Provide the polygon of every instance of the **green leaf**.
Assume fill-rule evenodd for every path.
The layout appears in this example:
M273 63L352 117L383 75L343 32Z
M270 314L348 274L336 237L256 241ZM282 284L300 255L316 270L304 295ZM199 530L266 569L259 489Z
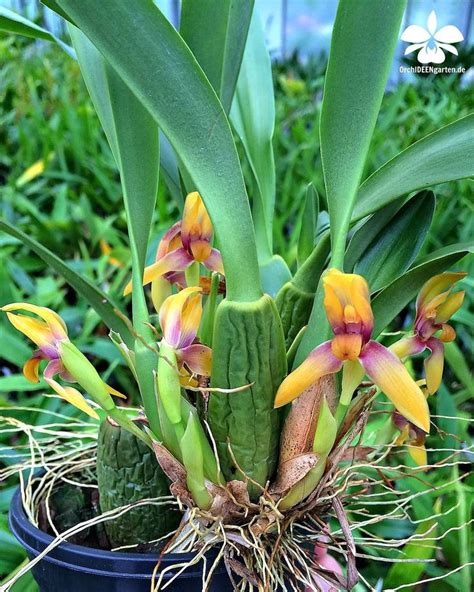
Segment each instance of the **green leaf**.
M65 51L70 57L75 58L75 54L73 49L47 30L41 27L35 23L16 13L8 9L9 8L0 7L0 30L11 33L18 34L55 43Z
M253 217L257 241L259 258L261 265L273 255L273 218L275 206L275 167L272 140L274 131L275 109L271 63L259 15L255 10L251 23L244 55L230 116L233 125L241 140L255 180L255 195L253 195Z
M146 109L83 33L73 25L68 26L77 53L82 74L96 110L107 137L120 172L131 250L133 277L132 307L134 329L152 348L156 339L148 325L149 317L142 284L143 273L151 224L157 196L159 168L159 132L156 123ZM152 430L157 430L159 425L158 412L155 398L153 373L157 365L157 356L137 338L135 345L137 375L141 394Z
M35 240L4 220L0 220L0 229L12 236L18 239L26 246L35 252L49 266L63 277L94 309L107 326L121 335L124 341L130 346L133 340L129 327L120 315L120 308L101 290L88 279L75 272L70 266L57 256Z
M212 220L223 257L226 274L228 297L233 300L254 300L260 297L261 293L254 233L248 200L236 149L226 116L212 88L188 47L165 17L150 0L137 0L132 3L103 0L99 3L94 0L58 0L59 6L64 9L91 40L124 81L152 115L164 132L193 180L196 188L201 193Z
M317 288L320 277L324 270L330 251L330 238L329 231L324 231L320 237L318 243L304 263L296 272L292 281L300 289L310 293L315 293Z
M164 134L160 130L160 171L171 195L180 209L182 209L184 202L181 187L178 164L173 148Z
M255 0L182 0L180 23L180 33L193 53L216 92L226 113L229 113L239 73Z
M393 202L366 218L360 221L355 227L346 251L344 263L347 272L353 271L354 267L376 237L400 209L400 203Z
M433 558L436 550L436 539L438 527L436 519L432 519L423 522L418 526L414 534L415 538L403 546L401 555L403 559L420 560L415 562L394 563L390 568L384 583L384 590L395 588L402 585L412 584L415 585L421 577L426 567L427 561ZM407 587L403 586L403 589L409 591L414 590L414 587Z
M22 392L40 390L47 390L48 386L43 382L37 383L32 383L27 380L22 374L15 374L17 375L0 376L0 392L7 393L12 392ZM23 359L23 364L31 353L29 351L29 355Z
M264 292L268 294L273 298L285 283L291 280L291 273L285 261L278 255L273 255L271 258L260 264L260 275Z
M402 195L441 183L469 177L474 175L474 115L471 114L448 125L419 140L386 163L369 177L359 188L356 205L354 209L353 220L357 220L385 206Z
M16 366L22 366L27 358L31 355L31 350L25 343L20 335L16 330L12 330L10 323L5 318L5 325L3 322L0 326L2 349L2 359Z
M403 206L399 211L379 233L355 265L354 272L365 277L369 285L370 291L374 292L385 286L405 272L418 254L430 227L436 204L435 195L431 192L423 192ZM366 225L360 230L363 232Z
M303 264L313 251L315 244L316 227L319 214L319 197L313 183L309 183L307 188L304 208L302 214L297 250L297 262L299 268Z
M41 0L42 5L43 4L51 10L52 10L69 22L73 22L72 21L65 11L62 10L58 5L57 1L55 0Z
M321 155L331 222L333 266L342 267L346 236L370 142L377 118L393 58L406 0L377 0L370 2L354 2L350 0L340 0L333 30L330 53L325 82L320 125Z
M378 336L407 304L414 299L425 282L433 276L446 270L469 253L474 251L474 242L459 243L440 249L417 261L414 266L403 275L391 283L376 296L372 302L372 308L375 320L373 336Z

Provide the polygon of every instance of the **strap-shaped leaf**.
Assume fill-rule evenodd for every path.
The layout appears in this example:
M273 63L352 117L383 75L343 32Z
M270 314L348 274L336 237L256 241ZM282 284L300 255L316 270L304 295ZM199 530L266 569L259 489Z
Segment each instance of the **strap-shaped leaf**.
M333 31L330 54L326 76L320 126L321 146L321 155L331 222L333 266L342 267L346 236L360 180L393 58L406 0L378 0L366 1L340 0Z
M22 16L8 9L9 8L0 7L0 30L8 32L27 36L35 39L39 39L53 42L60 46L64 51L74 58L75 57L74 50L50 32Z
M390 284L375 297L372 303L372 307L375 320L374 337L378 336L410 301L414 300L424 283L433 276L445 271L466 255L474 251L474 242L454 244L438 250L431 254L418 260L413 267L402 276Z
M377 235L358 260L354 268L354 272L365 277L372 293L385 286L405 272L417 256L429 230L435 209L436 201L433 192L422 192L405 204ZM369 220L358 232L368 232Z
M83 33L73 25L68 25L85 82L109 142L120 172L132 259L133 281L132 306L135 331L152 345L156 339L148 325L149 317L142 285L143 273L151 224L157 196L159 167L159 133L157 124L146 109ZM151 427L154 431L158 430L159 424L157 408L155 399L153 371L157 364L157 356L137 339L135 346L136 365L140 390Z
M359 188L356 205L354 209L353 220L357 220L385 206L401 196L417 190L438 184L468 177L474 176L474 114L470 114L432 133L413 144L386 163L369 177Z
M48 265L55 271L61 275L94 309L106 325L114 331L120 334L125 343L130 347L133 343L133 338L128 326L121 317L119 307L101 290L88 279L84 277L75 271L60 258L26 234L14 226L3 220L0 220L0 229L10 235L18 239L26 246L35 252Z
M166 136L160 131L160 169L166 184L171 195L180 208L183 208L184 202L181 187L178 165L175 153Z
M274 131L275 109L271 62L258 12L256 10L253 15L233 103L230 115L232 123L241 140L255 180L255 193L253 197L253 216L258 246L259 258L262 264L271 257L273 252L273 221L275 202L275 167L272 140Z
M180 33L195 56L217 94L226 113L229 113L242 60L254 4L254 0L182 0L180 27Z
M255 239L250 210L237 153L225 114L212 88L191 52L179 35L151 0L136 0L132 3L113 0L57 0L58 5L65 10L95 45L156 120L185 166L205 202L215 228L226 270L228 297L234 300L253 300L259 298L261 294Z
M300 230L298 239L297 252L297 260L299 269L312 253L315 246L316 232L317 222L319 214L319 196L312 182L307 186L305 202L302 214Z

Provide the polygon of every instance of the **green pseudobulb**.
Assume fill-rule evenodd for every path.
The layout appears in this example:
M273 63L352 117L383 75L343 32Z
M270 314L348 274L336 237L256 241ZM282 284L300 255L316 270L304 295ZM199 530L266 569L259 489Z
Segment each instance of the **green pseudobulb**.
M117 427L105 420L100 427L97 454L97 472L100 500L100 508L103 513L142 499L169 496L169 482L158 463L154 454L150 448L135 436L121 427ZM180 511L169 505L157 505L147 504L128 511L118 518L104 523L111 547L136 544L145 545L173 531L179 524L181 517Z
M244 390L230 393L212 392L209 400L208 419L217 445L222 471L227 481L244 478L244 474L262 486L273 476L277 464L282 411L273 409L275 392L286 374L286 360L283 331L274 302L267 294L256 301L248 303L225 300L217 308L213 346L212 387L229 389L252 385ZM249 481L248 486L251 497L257 498L262 489Z

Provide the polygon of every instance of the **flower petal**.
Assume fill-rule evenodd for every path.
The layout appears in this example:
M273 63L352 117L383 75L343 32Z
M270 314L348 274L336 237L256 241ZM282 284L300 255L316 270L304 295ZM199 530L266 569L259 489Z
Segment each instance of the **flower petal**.
M122 393L109 385L106 383L104 383L107 389L108 393L112 395L126 400L127 398L127 396Z
M411 43L423 43L429 40L431 35L427 30L420 26L416 25L411 25L405 29L401 37L401 40Z
M179 221L174 224L165 232L160 241L157 251L156 257L156 261L161 259L172 250L176 250L176 248L182 247L182 244L176 245L174 244L179 236L181 231L181 221Z
M420 353L424 351L426 347L426 343L416 336L406 337L394 343L388 349L395 354L398 358L403 359L409 356L415 355Z
M4 306L0 309L6 312L18 310L23 310L38 315L50 328L52 333L56 339L63 339L67 338L67 328L62 318L55 312L49 308L26 303L14 303Z
M339 300L335 291L329 283L324 283L324 304L326 312L326 315L333 331L336 335L345 332L344 317L344 309Z
M407 419L428 433L430 426L429 411L425 396L396 355L377 342L370 341L363 350L359 358L367 374L392 402L400 413L404 415Z
M46 380L51 379L56 375L61 373L65 369L60 359L54 359L49 362L46 367L43 374Z
M191 242L190 249L195 261L204 262L209 256L212 250L210 244L207 240L199 239Z
M427 466L427 454L426 449L424 444L418 445L412 442L407 445L408 452L411 457L418 466Z
M443 304L437 307L436 312L436 316L435 321L437 324L446 323L459 309L462 306L465 294L464 290L450 295Z
M10 322L15 328L26 336L44 353L46 357L51 358L57 357L57 350L55 340L49 327L46 323L35 318L24 315L7 312L7 317Z
M441 384L444 366L444 345L441 340L432 337L427 342L427 347L433 352L426 359L424 363L427 390L429 394L434 394L438 389Z
M424 309L431 300L446 290L451 288L456 283L466 276L466 272L445 272L434 276L425 283L421 289L417 298L416 305L417 311Z
M323 275L323 284L325 292L324 304L329 321L335 333L349 332L350 333L361 332L365 342L369 340L373 327L373 316L370 304L368 285L364 278L360 275L343 273L336 269L330 269Z
M210 269L211 271L215 271L222 275L225 275L221 253L216 249L212 249L209 255L203 262L206 268Z
M193 374L204 376L210 376L211 372L212 358L212 349L202 344L197 343L189 346L178 351L178 360L186 365Z
M181 271L189 267L194 260L183 247L170 252L161 259L149 266L145 268L144 272L143 281L144 286L167 273L173 271ZM130 281L125 288L123 294L125 296L131 293L132 289L132 282Z
M186 197L181 230L182 241L185 248L192 251L192 243L201 240L210 243L213 230L212 224L202 199L198 192L192 192Z
M176 349L181 349L191 345L197 334L202 314L202 301L201 288L197 287L189 287L176 294L168 297L160 308L159 319L165 341L172 347Z
M63 386L53 379L45 378L46 381L56 393L68 402L94 419L99 419L99 417L95 410L89 405L81 393L75 388L68 386Z
M335 357L332 352L331 341L327 341L314 349L300 366L286 377L278 389L275 399L274 407L280 407L287 404L297 397L311 385L323 376L336 373L342 368L342 361Z

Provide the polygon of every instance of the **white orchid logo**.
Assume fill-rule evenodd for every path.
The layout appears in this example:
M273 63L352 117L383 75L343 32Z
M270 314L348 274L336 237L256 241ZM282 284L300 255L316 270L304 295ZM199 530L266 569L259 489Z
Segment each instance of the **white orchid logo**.
M445 26L437 31L437 17L434 10L429 15L427 22L427 29L417 25L411 25L406 28L401 37L402 40L411 44L405 49L405 56L419 50L417 57L418 61L423 64L430 64L428 63L440 64L444 62L446 57L444 50L458 56L458 50L451 44L461 42L464 38L460 30L455 26L451 25Z

